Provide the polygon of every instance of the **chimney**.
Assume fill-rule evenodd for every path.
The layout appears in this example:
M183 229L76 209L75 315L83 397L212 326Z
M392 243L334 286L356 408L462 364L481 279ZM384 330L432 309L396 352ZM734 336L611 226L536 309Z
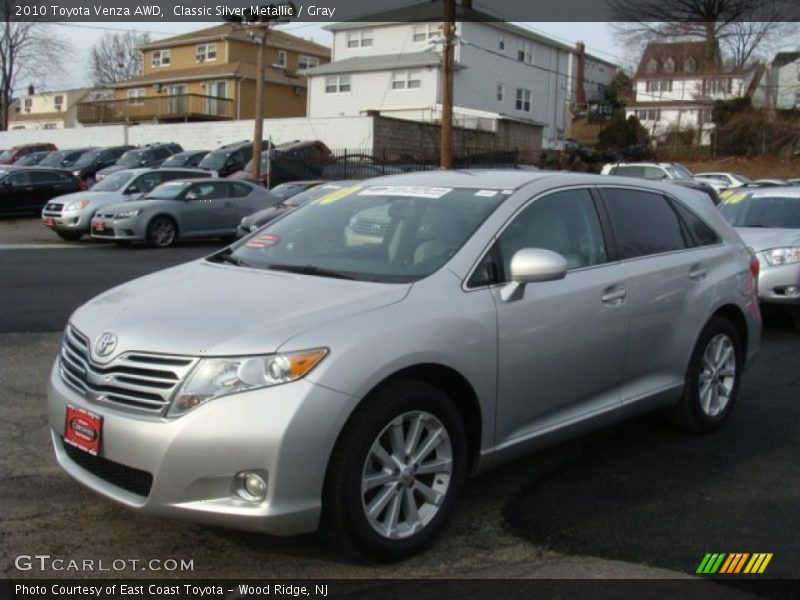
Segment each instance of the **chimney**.
M34 95L35 93L35 88L33 84L31 82L28 87L28 95Z
M585 88L585 43L578 41L575 49L577 56L576 95L575 104L579 111L587 107Z

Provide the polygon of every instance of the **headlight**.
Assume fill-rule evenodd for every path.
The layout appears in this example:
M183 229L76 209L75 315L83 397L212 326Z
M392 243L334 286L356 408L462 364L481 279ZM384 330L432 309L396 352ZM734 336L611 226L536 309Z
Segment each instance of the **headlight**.
M321 348L297 352L258 356L201 359L187 379L178 390L167 415L169 417L177 417L210 400L235 393L287 383L301 378L313 369L326 355L329 350Z
M87 199L84 199L68 204L65 208L66 211L79 210L84 208L90 204L90 201Z
M114 219L120 219L133 217L137 216L144 211L141 209L137 209L133 210L129 210L119 213L114 216Z
M768 264L772 266L776 266L799 262L800 262L800 247L787 247L783 248L777 248L764 251L764 255Z

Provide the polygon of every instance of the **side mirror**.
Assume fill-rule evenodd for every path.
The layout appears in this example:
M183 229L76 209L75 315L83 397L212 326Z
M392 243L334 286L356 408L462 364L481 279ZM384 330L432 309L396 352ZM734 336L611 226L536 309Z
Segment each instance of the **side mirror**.
M549 250L538 248L525 248L516 252L512 258L510 265L510 272L511 282L502 289L501 294L502 301L509 301L524 284L563 279L567 273L568 267L566 259L562 255Z
M13 183L12 182L8 180L4 180L1 185L5 188L9 188L13 187Z

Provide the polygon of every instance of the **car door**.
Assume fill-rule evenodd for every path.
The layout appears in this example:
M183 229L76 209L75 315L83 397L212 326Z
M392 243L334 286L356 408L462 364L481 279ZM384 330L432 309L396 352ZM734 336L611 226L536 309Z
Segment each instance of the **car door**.
M261 197L257 193L252 187L244 183L235 181L228 184L230 186L229 197L226 203L226 208L231 212L226 217L225 224L227 228L232 222L234 230L241 220L241 219L263 208L267 207L267 203L258 203L256 199Z
M651 191L603 186L600 190L608 214L625 274L631 323L629 346L624 371L625 383L621 391L623 403L630 403L644 397L652 397L655 402L659 393L669 394L682 386L685 368L697 333L701 328L713 297L713 286L709 286L708 272L721 257L713 254L719 254L721 246L695 249L687 239L688 233L672 203L662 194Z
M29 171L19 171L8 175L2 182L2 213L11 214L28 211L29 203L28 196L34 194L34 188L32 184Z
M228 213L230 207L224 206L227 200L228 182L210 182L204 181L193 184L185 193L182 223L180 224L182 236L191 236L214 235L226 232L231 228L225 224L231 219ZM235 230L237 222L232 226Z
M625 278L621 264L615 262L603 229L597 200L587 187L549 193L533 200L517 214L500 235L492 250L498 266L500 281L508 281L509 265L515 252L524 248L543 248L557 252L566 258L569 270L565 279L528 284L509 299L502 298L505 285L491 287L497 310L498 338L498 399L496 437L498 445L514 443L574 420L618 407L620 402L618 390L622 378L629 324Z

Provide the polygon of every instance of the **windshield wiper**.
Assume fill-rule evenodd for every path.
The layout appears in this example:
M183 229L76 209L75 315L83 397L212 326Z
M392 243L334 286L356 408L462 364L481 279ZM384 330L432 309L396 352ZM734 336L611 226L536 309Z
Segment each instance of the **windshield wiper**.
M221 252L206 259L212 262L227 263L242 267L249 267L249 264L238 257L233 255L231 248L226 248Z
M283 271L295 273L343 279L355 279L354 277L344 272L322 268L311 265L270 264L267 268L271 270Z

